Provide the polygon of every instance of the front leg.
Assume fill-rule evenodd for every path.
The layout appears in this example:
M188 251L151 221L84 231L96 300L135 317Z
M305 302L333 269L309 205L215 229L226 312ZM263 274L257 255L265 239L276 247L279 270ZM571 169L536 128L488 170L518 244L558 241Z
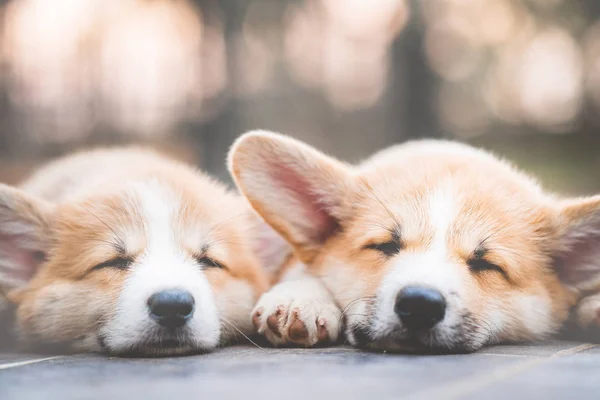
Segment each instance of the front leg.
M263 335L273 344L277 346L288 345L298 345L309 347L333 343L337 340L341 329L341 312L331 295L318 278L313 277L306 272L306 267L300 263L296 263L287 270L280 281L261 297L252 313L252 321L259 334Z

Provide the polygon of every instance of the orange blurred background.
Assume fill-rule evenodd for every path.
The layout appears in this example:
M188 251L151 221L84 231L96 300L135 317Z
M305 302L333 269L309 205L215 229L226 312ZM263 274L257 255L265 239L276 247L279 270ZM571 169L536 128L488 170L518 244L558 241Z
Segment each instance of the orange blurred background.
M176 153L226 180L225 154L232 140L247 129L264 128L291 134L348 161L356 161L389 144L420 137L456 138L488 147L540 176L549 188L571 193L600 192L600 2L594 0L187 0L0 0L0 181L15 182L42 160L79 148L95 145L147 142Z

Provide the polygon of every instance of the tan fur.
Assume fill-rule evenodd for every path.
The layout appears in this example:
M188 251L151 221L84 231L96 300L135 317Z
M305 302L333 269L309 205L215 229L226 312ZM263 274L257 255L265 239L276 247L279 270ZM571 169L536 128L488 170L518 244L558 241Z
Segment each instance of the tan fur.
M74 342L74 347L87 350L97 348L96 334L106 320L115 314L117 298L130 272L111 269L90 270L97 265L120 255L115 243L127 250L127 256L136 258L147 249L147 232L141 214L139 200L130 189L137 182L154 182L172 192L181 201L172 228L180 247L191 257L202 252L202 245L208 246L207 255L226 266L228 270L214 269L205 271L216 299L235 299L235 288L248 288L254 298L247 304L229 305L226 301L220 310L224 318L249 334L252 330L248 314L241 318L227 313L245 309L249 311L260 294L267 288L268 282L251 240L256 224L244 200L201 172L166 158L152 151L138 148L96 150L80 153L59 160L41 169L21 186L21 191L6 187L0 189L0 196L20 199L30 196L45 204L46 210L34 209L43 214L47 229L38 235L46 244L43 249L47 257L28 285L9 291L9 298L17 304L17 318L21 335L29 340L51 342ZM238 334L229 324L224 324L224 341ZM19 205L11 215L27 216L33 213Z
M347 166L293 139L265 132L251 132L237 141L230 154L230 168L240 189L258 213L292 244L301 260L307 264L314 275L320 277L342 309L349 308L349 332L358 325L372 333L374 340L390 347L390 342L374 333L382 288L391 272L400 265L428 257L443 247L443 254L436 256L465 292L460 294L462 308L468 312L472 333L469 343L447 344L448 349L473 350L486 343L539 339L557 331L584 289L598 289L585 282L564 282L556 269L556 259L563 259L566 269L575 269L579 265L573 252L577 243L590 243L591 257L600 255L592 246L600 243L600 198L559 200L544 192L534 180L487 153L456 143L441 141L418 141L384 150L357 166ZM487 249L486 259L503 268L509 279L493 271L470 272L467 263L482 244ZM398 255L389 258L364 246L389 241L393 230L400 232L402 248ZM433 218L429 205L447 201L452 205L450 211ZM449 217L447 231L440 232L438 225ZM351 317L352 313L367 315L371 318ZM450 334L442 339L449 343L453 340ZM435 241L443 237L443 246ZM592 275L600 279L600 271Z

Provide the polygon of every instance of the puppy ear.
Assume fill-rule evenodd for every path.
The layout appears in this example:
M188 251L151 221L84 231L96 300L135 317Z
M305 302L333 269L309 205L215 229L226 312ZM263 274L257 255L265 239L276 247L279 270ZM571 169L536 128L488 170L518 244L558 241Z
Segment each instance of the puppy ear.
M261 131L253 131L243 135L235 142L230 151L228 161L229 169L238 187L259 214L294 247L303 262L309 262L322 243L339 228L341 221L349 216L349 210L346 204L352 191L352 183L349 167L303 143L282 135Z
M597 286L600 290L600 195L586 198L568 200L561 203L560 210L558 245L554 255L558 273L564 283L579 290L594 290Z
M253 213L252 218L254 246L254 251L260 261L263 268L270 274L274 276L283 265L288 256L292 253L292 249L288 242L278 233L259 216Z
M7 293L11 290L24 287L37 271L38 267L45 258L46 245L48 230L48 217L51 209L50 205L41 199L37 199L19 190L0 183L0 293Z

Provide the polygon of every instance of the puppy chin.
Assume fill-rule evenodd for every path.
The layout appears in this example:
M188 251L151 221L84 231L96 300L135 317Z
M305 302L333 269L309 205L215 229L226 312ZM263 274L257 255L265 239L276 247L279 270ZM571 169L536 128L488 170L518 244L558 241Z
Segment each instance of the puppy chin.
M203 349L187 346L183 346L179 344L175 347L170 348L168 347L159 347L163 344L151 345L147 345L145 344L124 350L110 349L107 351L110 355L126 358L148 358L182 356L187 356L206 353L213 349Z
M158 357L183 356L207 353L215 349L218 344L202 342L196 342L186 339L169 339L161 338L141 340L126 347L119 347L108 345L104 339L99 339L101 351L108 354L121 357L133 358L140 357Z
M443 335L434 331L414 334L409 334L400 327L384 334L379 334L365 325L355 325L347 327L346 336L349 343L357 347L369 350L391 352L407 354L449 354L472 353L482 348L488 342L479 340L469 335L458 335L455 340L450 340L444 339Z
M221 336L201 337L194 335L194 331L187 329L173 331L162 329L154 329L133 340L122 340L109 334L100 334L96 340L102 352L113 355L123 357L155 357L178 356L198 354L209 352L219 347Z

